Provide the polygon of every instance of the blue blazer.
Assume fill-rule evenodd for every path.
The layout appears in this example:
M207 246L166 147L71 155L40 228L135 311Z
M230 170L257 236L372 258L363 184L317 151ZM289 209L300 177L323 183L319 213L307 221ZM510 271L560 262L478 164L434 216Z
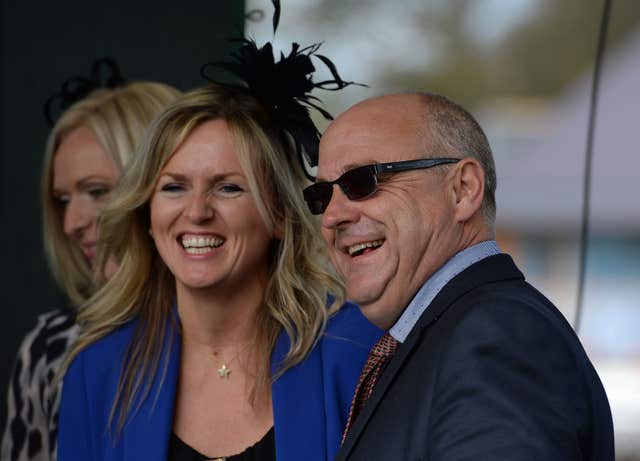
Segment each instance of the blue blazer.
M137 411L130 415L121 434L116 438L111 434L108 421L120 374L122 362L136 325L135 321L127 324L83 350L72 362L64 378L59 422L58 461L83 460L165 460L173 421L174 405L180 358L180 340L176 330L170 327L164 341L163 358L169 356L165 377L162 381L162 364L152 383L150 392ZM354 304L345 304L341 310L329 320L325 333L305 360L282 375L272 386L276 455L278 461L321 460L333 460L339 447L351 400L361 369L372 346L383 332L367 321ZM283 333L278 340L272 355L272 365L274 369L286 354L289 344L288 337Z

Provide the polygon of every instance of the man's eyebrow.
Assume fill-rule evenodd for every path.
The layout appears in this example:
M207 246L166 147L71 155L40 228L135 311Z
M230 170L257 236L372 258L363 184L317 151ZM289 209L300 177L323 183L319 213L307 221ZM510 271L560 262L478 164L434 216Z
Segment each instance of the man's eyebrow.
M356 162L346 164L342 166L339 170L339 174L334 180L341 176L346 172L353 169L364 166L376 164L381 163L374 160L365 160L360 162L354 163ZM324 178L320 176L316 176L316 182L329 182L329 180Z

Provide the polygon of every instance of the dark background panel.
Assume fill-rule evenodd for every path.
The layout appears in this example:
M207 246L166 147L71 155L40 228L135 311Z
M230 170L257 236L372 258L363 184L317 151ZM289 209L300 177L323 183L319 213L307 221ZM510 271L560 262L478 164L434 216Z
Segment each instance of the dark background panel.
M221 0L172 2L164 0L113 0L106 2L89 2L82 0L55 2L29 2L14 0L0 0L0 253L2 260L0 267L0 305L3 310L0 326L0 428L4 427L7 384L19 342L34 325L38 314L66 304L64 296L57 290L48 273L42 249L39 190L42 157L49 128L42 115L42 104L66 78L76 74L86 75L94 59L106 56L115 57L128 80L154 80L166 82L184 90L203 84L198 70L203 63L223 58L233 45L229 39L242 33L244 20L244 0Z

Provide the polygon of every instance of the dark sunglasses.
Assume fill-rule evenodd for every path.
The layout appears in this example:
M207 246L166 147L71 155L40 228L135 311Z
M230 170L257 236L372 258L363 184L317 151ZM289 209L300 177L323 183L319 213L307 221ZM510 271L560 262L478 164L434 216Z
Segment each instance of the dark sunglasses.
M412 170L432 168L439 165L456 163L461 159L453 158L429 158L395 162L374 164L362 166L349 170L333 181L318 182L305 188L303 192L304 198L311 213L315 215L322 214L331 200L334 184L338 185L345 195L351 200L359 200L369 197L377 191L378 179L378 174L393 173Z

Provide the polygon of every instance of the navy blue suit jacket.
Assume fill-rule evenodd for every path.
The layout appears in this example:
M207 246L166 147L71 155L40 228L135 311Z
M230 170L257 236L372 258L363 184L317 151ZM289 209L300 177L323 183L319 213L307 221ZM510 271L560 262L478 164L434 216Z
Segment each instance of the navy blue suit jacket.
M508 255L500 254L481 260L454 277L438 294L422 315L381 376L369 400L356 420L336 459L340 461L412 460L435 461L489 460L567 461L572 460L614 461L613 429L610 409L603 387L573 330L560 313L547 299L527 283Z
M163 382L159 371L153 381L151 391L138 410L129 419L120 436L114 440L110 433L108 421L118 382L122 360L135 329L135 322L131 322L82 351L69 367L64 379L59 424L58 461L83 460L166 460L169 437L172 429L175 394L179 368L180 348L179 336L172 329L168 332L163 353L169 355L168 367ZM362 367L372 346L382 334L381 330L369 323L354 305L347 304L329 320L326 332L306 359L295 367L291 368L273 384L272 390L276 451L278 461L318 460L323 461L332 460L337 452L354 390ZM288 351L288 338L283 334L279 339L273 353L272 363L275 367ZM173 347L166 347L171 340Z

